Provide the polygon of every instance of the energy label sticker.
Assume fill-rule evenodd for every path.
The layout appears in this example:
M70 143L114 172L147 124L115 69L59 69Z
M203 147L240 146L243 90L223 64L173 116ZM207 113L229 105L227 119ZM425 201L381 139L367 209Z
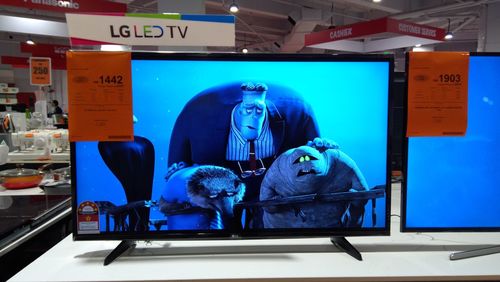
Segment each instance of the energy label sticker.
M78 234L99 234L99 210L97 204L90 201L86 201L81 203L78 207L77 214L77 222Z

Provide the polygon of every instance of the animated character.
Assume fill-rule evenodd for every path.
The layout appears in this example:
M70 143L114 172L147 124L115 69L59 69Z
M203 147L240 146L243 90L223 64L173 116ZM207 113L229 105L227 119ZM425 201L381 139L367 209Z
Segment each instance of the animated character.
M237 174L246 185L245 201L255 200L259 198L260 185L266 170L278 155L291 148L299 147L320 136L318 128L311 108L301 97L289 89L274 84L233 83L226 85L209 89L197 95L188 102L176 120L170 141L168 162L170 174L178 169L180 163L184 163L188 166L195 164L209 164L229 168ZM246 216L247 223L253 228L262 228L261 209L255 209Z
M160 209L167 217L169 230L190 230L194 229L199 230L233 228L239 227L234 221L233 206L237 203L242 200L245 190L245 186L234 173L227 169L221 167L204 165L206 166L194 166L182 169L173 174L170 178L160 200Z
M335 193L346 192L367 191L368 187L364 177L353 160L344 153L337 149L329 149L321 152L312 147L302 146L287 151L278 157L268 171L263 181L260 194L260 201L283 199L291 199L290 204L285 205L265 206L263 220L265 228L326 228L347 226L352 227L360 227L363 219L365 200L343 201L330 201L335 197ZM293 203L293 199L304 195L311 195L310 199L304 197L300 198L305 201Z

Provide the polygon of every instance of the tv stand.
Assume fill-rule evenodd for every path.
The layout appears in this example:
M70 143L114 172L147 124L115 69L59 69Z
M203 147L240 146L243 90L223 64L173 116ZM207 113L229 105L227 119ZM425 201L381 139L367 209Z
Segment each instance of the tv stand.
M345 252L356 259L360 261L362 261L362 256L360 252L344 237L330 237L330 240L336 247Z
M337 248L353 257L358 260L362 262L362 257L360 252L344 237L330 237L330 240ZM105 257L104 262L105 266L110 264L119 257L127 251L136 248L136 241L130 240L124 240L114 249L113 249L109 255Z
M495 246L484 248L459 252L457 252L450 254L450 260L457 260L487 255L498 253L500 253L500 245L496 246Z
M136 242L131 240L122 240L118 246L104 259L104 266L108 265L111 263L125 252L130 249L134 249L136 246Z

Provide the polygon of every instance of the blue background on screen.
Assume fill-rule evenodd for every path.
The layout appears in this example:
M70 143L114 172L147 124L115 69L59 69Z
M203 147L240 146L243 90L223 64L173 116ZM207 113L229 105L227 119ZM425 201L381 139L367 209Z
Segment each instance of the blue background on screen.
M274 83L286 86L301 94L311 105L319 125L322 137L334 140L340 145L342 150L355 160L370 186L386 184L386 165L389 63L385 62L282 62L186 61L133 60L132 68L133 111L138 120L134 127L134 134L146 137L154 144L156 156L153 189L153 199L158 201L165 184L164 177L167 167L169 140L176 118L188 100L205 89L231 82L244 82L248 81ZM98 152L96 142L79 142L77 146L77 203L87 200L108 200L119 206L126 203L125 195L118 181L104 164ZM378 199L377 204L377 227L385 227L385 199ZM371 203L368 203L364 226L371 227ZM152 210L151 219L164 219L163 215L158 211Z
M466 137L434 137L410 138L408 150L408 161L406 226L410 228L451 228L500 227L500 106L500 57L480 56L471 56L469 69L468 116L468 124Z

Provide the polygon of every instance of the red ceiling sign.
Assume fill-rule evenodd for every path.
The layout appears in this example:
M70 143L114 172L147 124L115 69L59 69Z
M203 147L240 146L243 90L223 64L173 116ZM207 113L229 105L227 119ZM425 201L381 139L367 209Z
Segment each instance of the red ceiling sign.
M64 45L46 44L38 43L34 45L30 45L23 42L20 44L20 48L21 52L26 53L31 53L32 56L37 57L50 57L52 60L52 69L66 69L66 53L70 48L70 46Z
M440 42L444 40L445 30L443 29L390 18L379 19L347 25L305 35L305 46L312 47L341 50L343 49L362 52L377 51L377 50L391 49L391 42L396 49L402 47L406 44L409 46L415 45L415 41L426 44ZM368 45L364 45L359 39L371 38L372 39Z
M113 2L102 0L2 0L0 4L1 5L20 7L30 9L43 10L66 13L71 12L80 12L78 13L87 12L127 12L127 4Z
M65 59L66 57L66 53L71 47L66 45L44 44L39 43L32 45L22 42L20 45L21 52L30 53L34 56L41 57L51 57L52 59L56 58L60 58Z
M25 57L5 56L0 56L0 64L5 64L12 65L12 67L17 68L29 68L29 57ZM58 59L60 60L52 60L52 69L57 70L65 70L66 68L66 62L65 58L64 60Z
M347 25L308 34L306 34L305 39L305 45L307 46L315 44L339 40L350 39L369 35L384 32L386 28L386 22L387 18L383 18L367 22L362 22L350 25Z

